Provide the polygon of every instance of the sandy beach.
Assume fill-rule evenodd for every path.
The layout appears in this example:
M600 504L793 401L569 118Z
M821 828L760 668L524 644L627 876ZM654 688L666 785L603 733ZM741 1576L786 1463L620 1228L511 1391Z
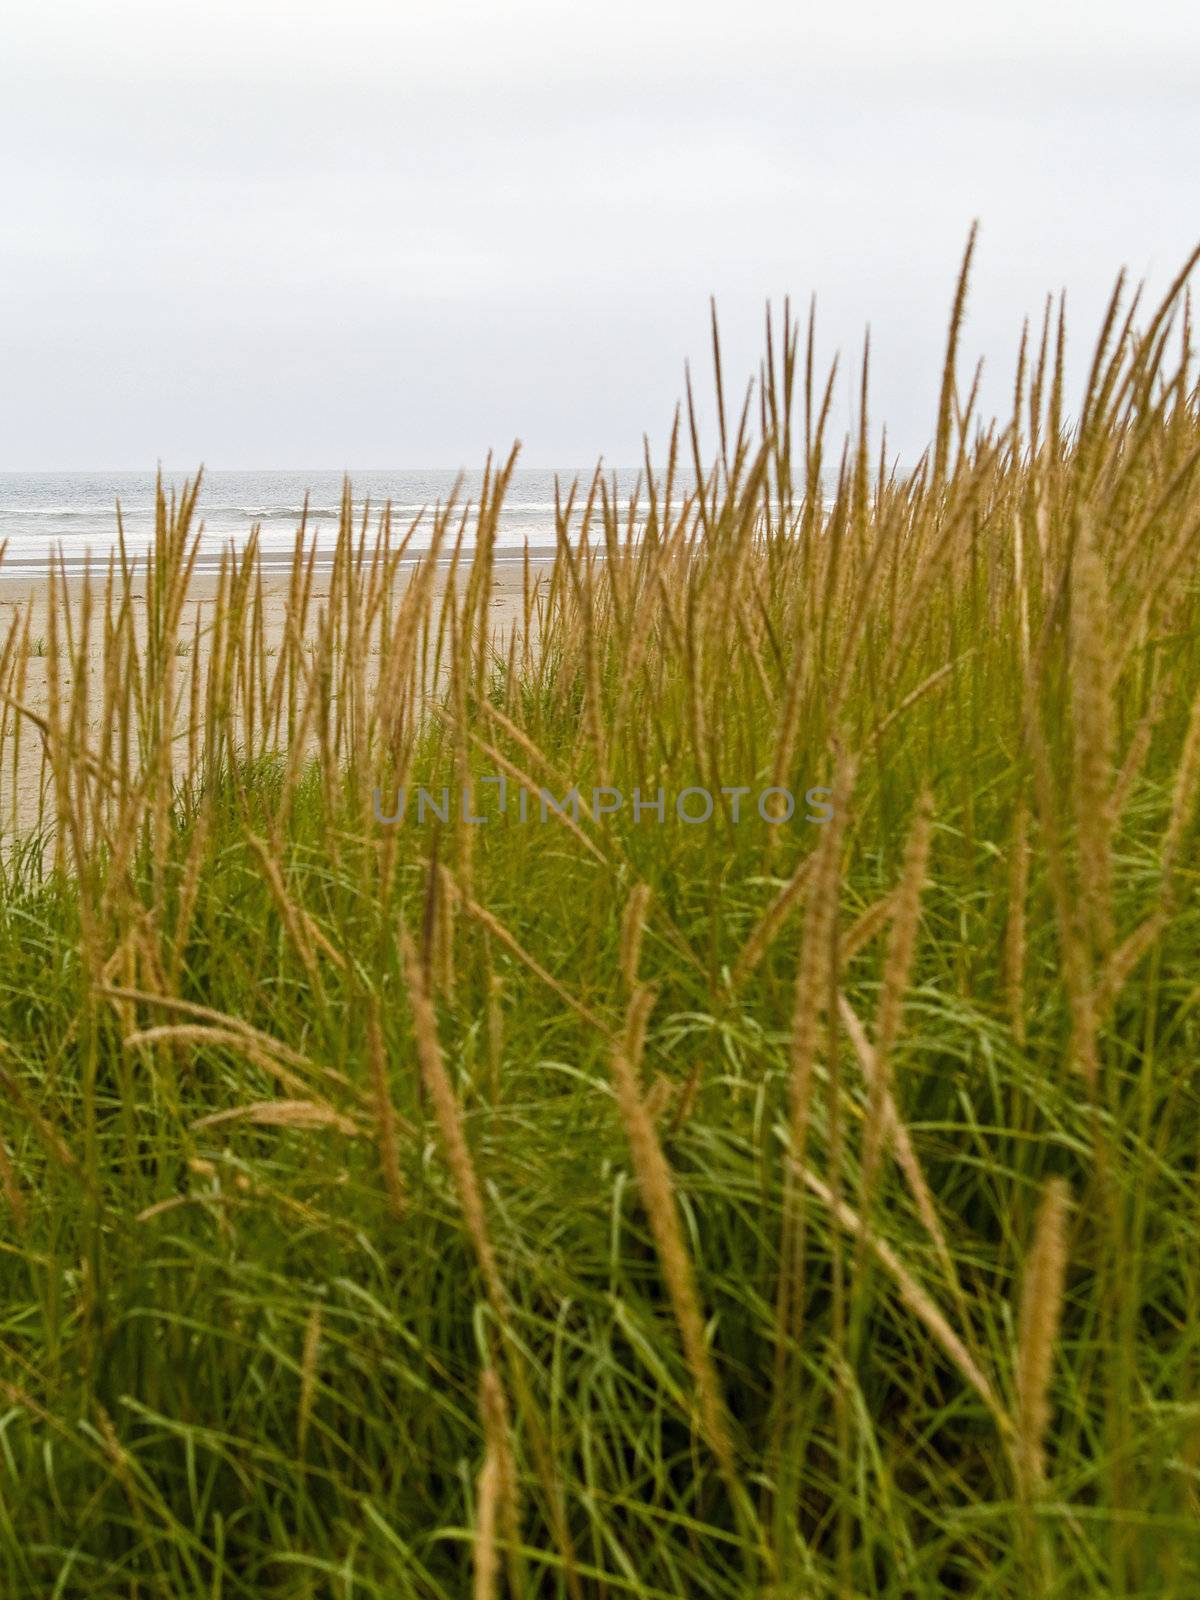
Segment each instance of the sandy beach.
M0 569L0 648L16 628L14 686L0 712L0 836L14 837L39 824L48 777L42 757L42 743L35 720L49 715L50 639L57 631L60 674L66 674L66 638L79 638L87 582L82 563L68 563L58 584L57 617L53 630L50 613L50 582L44 566L7 561ZM203 673L217 596L218 567L209 561L193 573L179 628L181 696L194 647ZM261 554L263 655L275 658L286 633L292 560ZM513 630L523 623L525 571L523 559L496 560L490 605L491 634L497 648L506 647ZM94 625L103 599L103 580L93 565L90 581L93 625L89 632L89 703L93 727L100 716L102 690L102 630ZM316 636L329 593L332 562L317 558L305 628L306 640ZM542 549L530 555L530 583L544 585L551 552ZM439 565L433 588L434 605L439 607L449 580L450 562ZM398 591L406 585L416 570L416 561L403 563L397 578ZM458 567L456 581L461 596L471 568L465 558ZM134 603L145 598L145 584L133 583ZM368 685L373 681L374 668L370 657L366 665ZM144 619L136 619L139 635L144 632Z

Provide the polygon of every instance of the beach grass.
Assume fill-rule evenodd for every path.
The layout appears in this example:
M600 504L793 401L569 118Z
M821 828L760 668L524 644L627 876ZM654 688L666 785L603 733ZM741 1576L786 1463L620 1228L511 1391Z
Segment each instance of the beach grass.
M50 582L45 640L19 606L0 649L0 813L11 818L0 903L0 1594L12 1600L114 1596L367 1600L449 1597L1191 1597L1200 1591L1200 1008L1195 810L1200 777L1200 433L1184 272L1158 308L1114 293L1082 407L1067 419L1059 310L1022 340L1011 418L984 424L955 378L969 251L952 313L942 397L928 456L898 477L869 427L864 357L861 431L838 452L827 439L831 389L786 313L745 410L718 379L720 451L707 461L688 407L630 507L598 476L563 492L556 560L525 571L517 624L498 637L488 621L498 513L514 458L490 465L480 502L433 508L418 532L345 510L332 567L315 588L317 544L299 531L282 637L268 640L257 542L226 558L207 620L188 606L196 548L195 487L160 500L152 555ZM19 827L17 770L36 765L36 816Z

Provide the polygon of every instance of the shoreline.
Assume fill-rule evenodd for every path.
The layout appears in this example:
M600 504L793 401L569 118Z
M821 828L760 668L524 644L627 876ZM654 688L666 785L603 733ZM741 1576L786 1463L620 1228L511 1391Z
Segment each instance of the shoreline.
M52 570L75 584L90 575L94 583L103 584L111 562L117 572L115 548L98 554L95 550L76 556L32 557L5 555L0 564L0 596L7 595L9 587L32 580L47 581ZM531 570L546 571L553 563L558 548L553 544L494 550L493 567L523 570L527 557ZM257 558L265 578L291 573L295 563L294 550L260 550ZM215 551L198 553L191 579L216 579L230 547ZM318 547L313 563L314 573L332 571L336 551L331 544L326 554ZM404 553L398 562L401 570L415 568L429 554L428 547ZM128 554L131 573L145 568L148 547ZM476 546L463 546L459 553L460 569L467 572ZM453 560L452 550L438 555L437 569L449 568ZM607 553L602 544L593 546L593 556L604 560ZM234 546L235 557L243 552Z

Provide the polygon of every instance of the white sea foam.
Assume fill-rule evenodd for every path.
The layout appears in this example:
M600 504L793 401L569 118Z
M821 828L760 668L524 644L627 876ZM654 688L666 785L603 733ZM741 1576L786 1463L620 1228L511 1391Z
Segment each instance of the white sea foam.
M73 563L87 554L103 561L116 546L118 504L128 550L143 551L153 541L155 480L153 473L0 473L0 540L7 540L7 562L28 571L45 567L59 550ZM211 472L204 474L198 509L202 555L214 556L224 546L243 547L255 526L264 552L289 552L302 519L319 549L332 542L341 514L344 478L340 472ZM351 472L352 503L356 529L367 511L369 530L377 529L385 506L390 504L393 532L401 536L418 523L408 548L415 554L428 547L434 508L455 498L457 508L469 507L464 541L471 546L482 477L439 469ZM556 487L559 504L565 506L573 480L578 480L570 527L578 531L592 471L517 469L502 507L497 532L498 553L517 554L527 542L532 548L552 548L556 541ZM615 473L618 496L628 497L640 476L631 469ZM163 473L167 492L182 490L187 474ZM604 479L611 492L614 473Z

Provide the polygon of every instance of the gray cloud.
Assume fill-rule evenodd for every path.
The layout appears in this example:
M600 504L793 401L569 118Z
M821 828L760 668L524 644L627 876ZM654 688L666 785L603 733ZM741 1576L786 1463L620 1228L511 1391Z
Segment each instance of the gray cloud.
M0 80L0 177L6 212L0 252L0 466L318 466L470 464L519 435L531 465L636 460L644 428L663 441L688 354L707 371L707 295L719 301L729 376L748 377L757 364L765 298L817 294L823 353L856 365L866 322L872 323L875 415L909 454L925 441L956 262L972 216L984 222L966 348L987 356L987 401L1005 404L1021 319L1062 284L1070 291L1075 378L1118 266L1163 286L1200 233L1192 163L1200 121L1192 88L1200 63L1197 26L1184 5L1011 6L985 14L933 0L889 11L854 3L817 12L779 3L574 6L191 5L53 4L9 21ZM851 421L849 392L839 397L838 431Z

